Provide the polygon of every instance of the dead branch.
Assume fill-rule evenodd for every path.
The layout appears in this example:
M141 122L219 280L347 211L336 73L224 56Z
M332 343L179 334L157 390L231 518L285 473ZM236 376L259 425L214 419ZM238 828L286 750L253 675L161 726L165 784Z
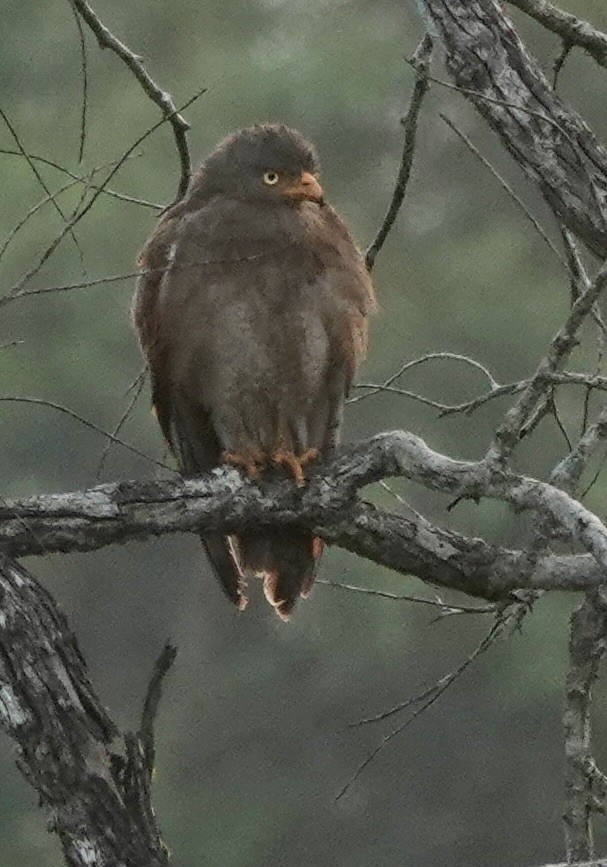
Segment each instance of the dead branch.
M59 835L66 863L72 867L130 864L134 867L167 867L168 854L160 839L149 800L150 774L146 764L145 775L131 772L129 750L125 760L116 741L118 731L97 698L90 683L86 666L73 633L51 597L22 566L1 555L0 560L0 724L19 747L18 764L51 816L53 830ZM126 745L136 743L141 751L140 740L132 735Z
M49 552L89 551L108 545L170 533L209 530L227 532L250 527L293 524L311 528L323 539L402 573L416 575L426 581L490 600L503 599L515 589L587 589L602 583L607 562L607 529L595 515L563 491L535 479L492 469L484 462L461 462L432 451L421 439L403 431L379 435L366 443L344 449L340 457L319 469L302 490L287 482L259 487L233 469L222 468L199 480L132 481L101 485L87 491L33 497L0 505L0 545L9 555L19 556ZM433 526L420 516L395 515L359 500L356 493L366 485L392 475L412 479L434 490L473 497L483 496L508 502L513 508L543 515L564 537L584 545L591 556L546 554L530 569L526 552L509 550Z
M558 97L535 59L527 51L499 3L464 0L420 0L429 30L438 36L445 50L447 66L459 91L472 103L522 169L538 186L547 201L562 222L569 228L603 261L607 257L607 225L604 214L607 191L607 152L581 117Z
M188 186L191 174L191 163L187 135L190 126L180 113L180 109L176 107L170 94L159 87L146 70L141 58L133 52L106 27L86 0L70 0L71 3L95 35L100 48L108 48L118 56L131 71L150 100L160 108L173 130L181 168L181 172L175 202L183 197Z
M540 24L560 37L565 45L581 47L600 65L607 67L607 35L595 28L588 22L562 10L545 0L508 0L512 5L517 7L536 20Z
M599 664L605 652L607 632L607 609L604 590L587 594L585 601L576 609L571 618L570 663L566 684L563 720L566 748L566 760L565 783L567 805L564 817L568 858L570 863L595 857L591 818L594 807L593 800L593 775L588 773L588 763L594 764L592 759L590 714L592 687L597 676Z
M371 271L378 255L397 217L405 197L413 163L419 115L428 87L427 75L432 51L432 41L427 34L420 43L414 55L413 61L416 71L416 79L409 107L405 116L402 121L405 134L401 161L392 198L388 210L375 239L369 247L366 253L366 260L367 268Z

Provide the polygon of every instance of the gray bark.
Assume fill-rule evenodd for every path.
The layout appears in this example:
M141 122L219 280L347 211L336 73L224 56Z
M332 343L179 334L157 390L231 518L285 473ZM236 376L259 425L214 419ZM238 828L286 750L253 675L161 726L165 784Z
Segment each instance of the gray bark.
M128 737L126 758L115 741L119 733L95 694L74 635L51 597L24 568L2 555L0 559L0 723L18 746L18 764L52 817L52 826L60 838L66 862L71 867L102 865L109 867L165 867L169 862L149 805L149 780L137 737Z
M500 3L495 0L420 0L430 31L439 37L446 53L446 63L455 83L491 127L525 173L536 183L558 218L569 228L601 259L607 258L607 228L604 211L607 200L607 151L598 141L585 121L553 91L538 62L527 50L513 28Z
M199 480L126 481L101 485L87 491L33 497L0 505L0 545L12 557L49 552L89 551L110 544L176 532L225 531L261 526L294 524L311 529L327 541L400 572L415 575L428 582L491 600L501 599L515 589L586 589L603 582L607 563L607 530L596 516L569 495L548 483L493 468L485 461L462 462L432 451L420 438L398 431L379 435L368 442L346 448L338 458L317 470L304 489L288 483L256 486L234 469L224 467ZM412 479L430 488L458 496L495 498L509 503L517 510L528 510L544 516L564 538L584 543L590 556L548 554L530 564L524 551L513 551L436 527L416 514L396 515L359 500L358 491L373 481L396 476Z

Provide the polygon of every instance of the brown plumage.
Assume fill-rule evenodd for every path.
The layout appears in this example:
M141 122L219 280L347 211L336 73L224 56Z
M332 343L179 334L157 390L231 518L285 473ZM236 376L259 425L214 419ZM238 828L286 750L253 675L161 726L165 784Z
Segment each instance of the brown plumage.
M153 405L164 435L185 476L201 475L227 460L254 477L281 471L302 485L306 464L338 443L344 400L366 343L367 317L375 305L372 287L361 255L341 219L323 200L314 151L302 136L284 126L260 125L235 133L218 146L196 174L184 199L163 215L140 256L143 272L134 299L134 321L150 367ZM201 538L226 595L240 608L245 607L244 578L247 573L263 573L265 595L282 619L287 619L298 597L310 591L323 543L304 529L245 531L234 538L205 533Z

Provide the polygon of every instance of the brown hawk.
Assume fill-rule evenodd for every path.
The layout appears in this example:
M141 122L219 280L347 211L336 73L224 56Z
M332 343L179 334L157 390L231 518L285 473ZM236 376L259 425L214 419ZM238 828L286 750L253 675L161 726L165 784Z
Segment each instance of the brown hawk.
M162 216L138 260L144 269L134 297L134 322L150 368L153 406L164 435L184 476L198 476L227 461L253 476L283 472L302 485L306 464L338 443L344 402L358 362L365 350L368 315L374 307L374 295L364 260L341 219L323 198L314 148L298 133L282 125L258 125L232 134L210 155L193 178L185 198ZM201 536L212 565L227 596L240 608L245 607L244 580L248 573L263 574L265 596L281 618L287 620L299 595L310 592L323 543L306 529L263 529L229 537L207 532Z

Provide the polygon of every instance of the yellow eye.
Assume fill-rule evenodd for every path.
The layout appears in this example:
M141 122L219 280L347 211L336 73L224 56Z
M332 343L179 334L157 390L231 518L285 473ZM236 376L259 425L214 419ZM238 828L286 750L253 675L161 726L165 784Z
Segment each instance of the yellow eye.
M271 186L277 184L279 177L277 173L273 171L266 171L263 176L264 183Z

